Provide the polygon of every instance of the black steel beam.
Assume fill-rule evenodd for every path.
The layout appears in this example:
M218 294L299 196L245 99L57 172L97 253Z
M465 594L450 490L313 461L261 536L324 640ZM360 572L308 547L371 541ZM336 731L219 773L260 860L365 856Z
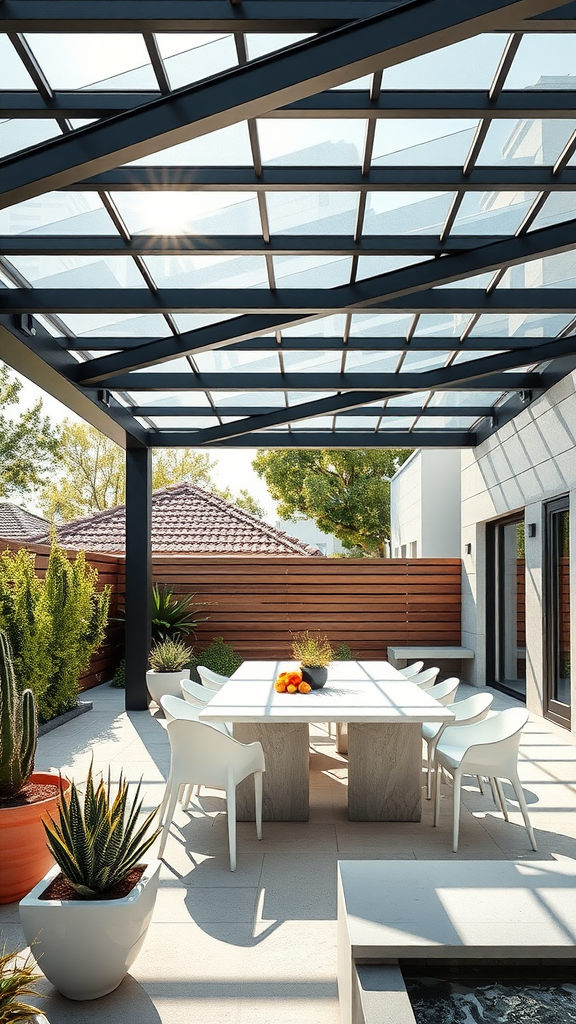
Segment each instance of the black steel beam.
M210 444L208 448L282 448L311 449L414 448L426 447L439 448L467 448L476 446L475 434L467 431L431 430L416 430L412 431L360 431L356 432L304 431L267 431L232 438ZM149 442L152 448L169 447L189 447L194 445L193 434L174 431L159 432L149 431Z
M408 343L405 337L361 337L350 336L344 345L342 337L310 337L284 336L280 345L271 337L257 337L241 342L229 341L225 350L233 353L244 352L269 354L287 352L315 352L334 351L344 354L348 351L381 352L423 351L427 352L474 351L488 351L525 348L542 344L542 339L538 337L518 337L514 338L494 337L468 337L464 346L458 337L446 337L413 336ZM148 344L161 344L146 338L98 338L74 338L67 342L68 349L75 351L97 351L119 349L127 352ZM171 342L173 337L162 339ZM186 337L179 335L181 341Z
M129 446L126 451L126 497L125 622L126 709L130 711L142 711L147 709L148 701L146 674L151 643L152 597L152 558L151 535L152 509L152 465L150 449L141 447L134 448Z
M507 17L526 18L554 9L554 0L475 0L473 9L445 0L411 0L400 7L345 26L182 89L128 112L100 121L2 161L2 184L0 192L1 209L117 166L250 118L261 116L270 110L431 51L503 25Z
M576 187L576 168L567 167L561 175L554 176L550 166L479 166L465 176L460 167L420 166L373 167L365 174L357 167L264 167L258 176L251 167L174 167L160 166L120 167L62 187L63 190L82 191L217 191L274 192L325 191L331 192L412 191L432 190L439 191L574 191Z
M127 240L118 235L105 236L35 235L0 235L0 254L7 256L85 255L110 256L126 254L135 255L183 255L192 254L244 256L257 254L278 255L369 255L436 256L463 251L506 239L505 235L466 236L458 234L441 243L436 236L394 235L365 235L356 244L350 235L276 235L266 243L261 235L222 236L186 235L139 235Z
M258 317L262 316L261 333L269 330L267 314L274 313L274 325L281 326L277 318L284 319L287 325L298 323L303 316L319 317L339 312L385 311L394 310L425 313L448 312L538 312L573 313L576 307L574 293L571 289L500 289L487 296L483 290L470 288L423 291L397 298L376 300L360 299L353 305L342 296L333 295L336 289L321 293L314 290L279 290L274 293L261 289L212 289L208 290L162 289L153 294L142 289L12 289L0 292L0 311L13 314L32 313L58 314L107 312L133 314L157 312L192 313L242 313L255 310ZM172 358L189 352L188 346L182 346L180 337L175 337ZM148 362L156 361L151 346L148 350Z
M237 6L226 0L164 0L159 5L158 0L80 0L4 0L0 8L0 32L17 31L35 33L97 33L190 32L226 33L235 32L314 32L325 31L359 18L365 18L398 5L382 0L291 0L287 5L274 0L245 0Z
M492 407L479 405L469 406L456 405L448 406L429 406L424 409L414 405L389 405L380 407L371 405L337 410L334 415L347 417L384 418L433 416L434 417L463 417L478 418L492 415ZM205 406L170 406L146 405L131 408L131 415L153 419L166 417L173 418L204 418L216 415L224 417L253 417L287 411L276 407L244 406L240 405L221 407L215 411ZM368 401L372 402L376 401L372 393Z
M239 374L235 373L142 373L124 374L110 379L106 384L111 390L136 392L141 391L169 392L230 391L236 392L296 391L376 391L407 392L424 390L426 386L441 389L441 385L425 384L425 375L421 373L384 374L374 373L274 373ZM486 390L505 391L528 390L537 387L540 378L537 373L496 373L483 379L473 379L460 390ZM366 401L377 401L378 395L372 396Z
M0 32L54 33L96 33L193 32L225 33L234 32L319 32L334 28L353 20L367 17L397 5L383 0L292 0L288 3L280 3L276 0L245 0L235 5L226 0L162 0L161 5L155 0L61 0L3 0L0 10ZM576 3L572 2L536 16L521 18L512 13L501 27L505 31L573 31Z
M574 117L574 100L571 90L506 90L494 101L489 100L486 90L383 90L373 102L364 91L339 89L318 94L270 111L263 115L266 119L314 118L361 119L386 119L405 118L448 119L452 118L519 119L542 117L559 119ZM104 118L142 106L159 96L159 91L121 91L99 90L83 91L55 91L51 99L45 99L34 90L0 90L0 106L3 116L10 118Z

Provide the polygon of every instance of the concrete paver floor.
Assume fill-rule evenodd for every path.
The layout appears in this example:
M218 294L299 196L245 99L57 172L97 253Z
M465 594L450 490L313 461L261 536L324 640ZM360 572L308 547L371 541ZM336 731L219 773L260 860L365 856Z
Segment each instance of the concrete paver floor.
M100 1000L77 1004L62 997L45 981L41 1006L51 1024L94 1024L109 1021L132 1024L339 1024L336 978L336 863L338 859L526 859L576 858L576 744L570 733L533 716L522 737L520 772L539 849L533 854L515 802L510 802L510 823L506 823L488 795L482 797L472 779L465 788L459 853L451 854L452 786L444 784L440 827L432 829L431 804L425 801L421 823L350 823L346 813L346 765L323 726L311 734L311 815L308 823L264 823L264 840L258 843L252 823L238 824L238 869L229 872L223 793L203 789L189 812L177 811L166 850L154 917L143 949L129 975L116 992ZM124 692L101 686L90 692L94 710L40 738L36 766L56 767L82 781L93 754L95 769L106 771L110 763L115 779L122 768L130 780L143 779L146 809L160 802L169 765L169 744L162 719L146 712L128 714L123 710ZM16 904L0 907L0 934L9 947L25 948ZM515 702L497 693L493 707L500 708ZM461 686L459 700L472 690ZM505 784L506 796L514 798L510 787Z

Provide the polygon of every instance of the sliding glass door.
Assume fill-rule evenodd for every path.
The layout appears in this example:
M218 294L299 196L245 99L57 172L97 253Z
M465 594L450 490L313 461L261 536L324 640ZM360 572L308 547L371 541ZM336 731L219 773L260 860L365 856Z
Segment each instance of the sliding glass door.
M545 716L569 729L571 704L570 685L570 596L569 505L567 496L546 504L546 518L545 550L546 554L545 569Z
M488 524L487 543L487 682L520 700L526 700L525 584L524 531L524 513Z

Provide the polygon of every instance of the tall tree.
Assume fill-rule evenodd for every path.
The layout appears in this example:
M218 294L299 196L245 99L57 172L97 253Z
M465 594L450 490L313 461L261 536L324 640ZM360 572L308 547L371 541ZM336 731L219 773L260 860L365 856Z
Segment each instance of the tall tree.
M40 485L46 480L59 441L59 432L51 423L48 417L42 415L42 400L15 415L7 410L19 404L23 383L11 374L7 366L0 362L0 497L9 497L18 493L23 494Z
M396 470L411 454L410 450L396 449L373 450L260 450L252 464L259 476L263 477L272 497L279 502L278 511L281 518L291 519L299 512L312 519L323 532L333 534L349 549L359 548L367 556L385 557L385 542L390 539L390 489L389 480Z
M125 452L114 442L89 425L65 420L62 426L55 477L41 492L40 501L45 516L58 521L67 521L123 503L125 499ZM162 449L153 451L153 477L152 484L154 489L185 481L213 492L255 512L259 505L244 491L236 500L228 489L224 492L218 490L211 475L217 462L206 452L187 449Z

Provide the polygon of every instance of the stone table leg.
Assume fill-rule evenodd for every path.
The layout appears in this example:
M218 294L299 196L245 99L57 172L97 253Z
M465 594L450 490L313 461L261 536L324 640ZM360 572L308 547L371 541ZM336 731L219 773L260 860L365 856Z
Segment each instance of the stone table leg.
M233 729L235 738L244 743L260 741L263 747L266 769L263 776L263 821L307 821L309 817L309 728L307 723L234 723ZM237 787L237 821L255 820L253 777L251 775Z
M348 810L350 820L367 821L417 821L421 819L422 754L421 725L417 723L348 723Z

